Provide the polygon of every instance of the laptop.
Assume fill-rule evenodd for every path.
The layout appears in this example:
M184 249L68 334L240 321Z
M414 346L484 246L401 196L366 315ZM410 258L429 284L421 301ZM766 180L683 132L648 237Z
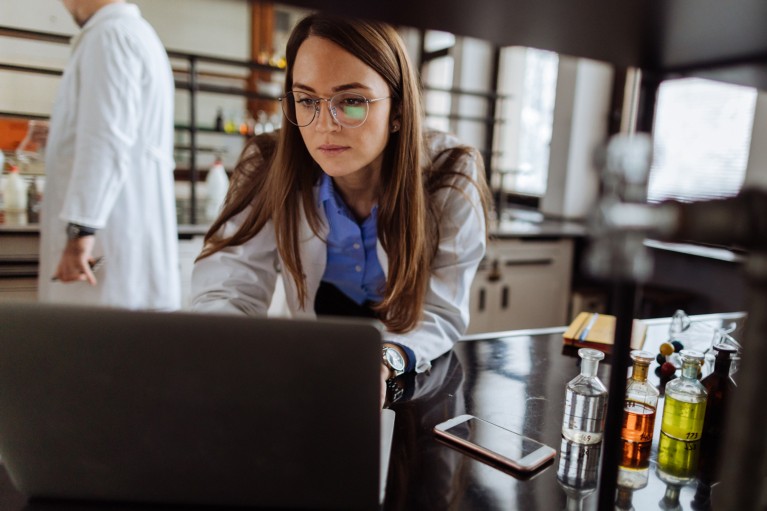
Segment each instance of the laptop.
M378 509L383 496L393 425L393 412L380 413L381 332L370 323L349 319L299 320L176 312L166 313L57 305L0 303L0 455L16 488L31 498L302 509Z

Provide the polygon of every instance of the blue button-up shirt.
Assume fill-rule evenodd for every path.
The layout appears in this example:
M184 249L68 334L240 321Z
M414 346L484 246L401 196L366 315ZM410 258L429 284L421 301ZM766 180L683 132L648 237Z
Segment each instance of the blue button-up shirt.
M363 304L367 301L380 302L385 284L385 275L378 259L376 251L377 241L377 205L373 207L371 214L359 223L349 208L335 189L331 178L323 173L320 186L319 199L323 204L329 225L327 244L327 264L322 280L333 285L358 304Z
M332 179L328 175L323 173L320 181L319 200L323 205L328 221L329 229L327 243L327 261L322 280L333 285L360 306L366 302L379 302L382 298L386 278L377 256L377 205L373 207L370 215L359 223L349 208L335 189ZM412 371L415 365L415 355L409 348L402 346L408 356L408 365L405 371Z

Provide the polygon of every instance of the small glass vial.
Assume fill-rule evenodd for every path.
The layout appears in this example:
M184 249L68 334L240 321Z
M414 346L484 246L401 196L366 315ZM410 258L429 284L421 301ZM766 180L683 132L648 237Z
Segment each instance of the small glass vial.
M655 420L659 395L659 391L647 381L649 366L655 358L651 352L635 350L630 353L633 363L632 374L627 383L624 405L624 415L621 435L622 439L628 442L647 443L652 441Z
M661 426L661 432L674 439L685 441L698 441L702 436L703 426L706 410L707 393L705 388L697 378L704 355L697 351L683 349L680 353L682 361L681 377L667 383L665 389L665 398Z
M581 373L567 384L566 391L565 408L562 427L562 434L566 439L576 443L585 444L595 444L601 442L603 435L607 401L607 390L597 376L598 362L604 358L604 353L595 349L582 348L577 352L581 358Z

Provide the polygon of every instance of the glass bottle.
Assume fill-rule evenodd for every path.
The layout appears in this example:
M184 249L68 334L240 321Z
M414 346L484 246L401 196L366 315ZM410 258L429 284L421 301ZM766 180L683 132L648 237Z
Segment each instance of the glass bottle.
M577 352L581 358L581 373L567 384L566 391L565 408L562 427L562 433L565 438L573 442L584 444L593 444L601 442L603 435L607 401L607 390L597 376L598 362L604 358L604 353L595 349L582 348Z
M661 426L661 432L675 439L685 441L695 441L701 439L706 409L707 391L697 378L701 363L704 359L704 355L697 351L683 349L680 353L682 361L681 377L667 383L665 389L665 400L663 410Z
M575 443L562 437L560 450L559 463L557 470L557 480L567 496L567 511L579 511L583 509L584 499L594 493L597 487L598 475L601 447L601 443L591 444Z
M681 487L694 480L700 452L700 440L690 441L684 441L673 438L661 431L658 447L657 474L659 479L666 483L667 487L664 496L659 503L660 509L673 510L682 509L679 500Z
M641 489L647 486L649 481L651 442L630 442L622 439L622 457L618 467L616 509L623 511L634 511L632 500L634 491Z
M632 374L627 383L624 405L624 414L621 438L627 442L650 443L652 439L659 395L659 391L647 381L649 366L655 358L651 352L635 350L630 353L633 363Z
M724 433L726 413L730 395L736 387L735 383L730 374L733 356L737 355L737 348L728 344L720 343L713 346L716 355L713 372L700 381L708 393L701 445L701 449L698 473L699 482L696 500L707 500L706 493L710 493L710 488L716 480L716 470L718 462L718 453Z

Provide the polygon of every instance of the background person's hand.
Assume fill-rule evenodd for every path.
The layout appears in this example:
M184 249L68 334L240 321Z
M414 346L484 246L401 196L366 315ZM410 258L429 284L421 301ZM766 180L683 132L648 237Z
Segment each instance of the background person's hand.
M87 281L90 285L95 286L97 281L91 267L95 260L92 253L95 242L95 236L91 235L73 239L68 241L63 252L56 271L53 278L62 282Z

